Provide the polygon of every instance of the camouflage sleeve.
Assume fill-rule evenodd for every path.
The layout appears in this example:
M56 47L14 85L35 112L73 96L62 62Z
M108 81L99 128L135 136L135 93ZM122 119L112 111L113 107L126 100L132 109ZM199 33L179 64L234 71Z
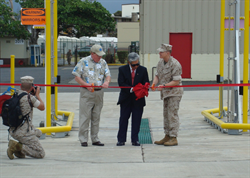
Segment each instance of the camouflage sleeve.
M33 105L33 107L37 108L40 104L40 101L36 99L36 97L32 95L30 95L30 98Z
M76 76L81 77L82 73L83 64L81 59L74 68L72 72L73 75Z
M179 81L183 78L181 76L182 74L182 66L178 63L177 63L174 68L172 74L173 76L173 80L178 81Z

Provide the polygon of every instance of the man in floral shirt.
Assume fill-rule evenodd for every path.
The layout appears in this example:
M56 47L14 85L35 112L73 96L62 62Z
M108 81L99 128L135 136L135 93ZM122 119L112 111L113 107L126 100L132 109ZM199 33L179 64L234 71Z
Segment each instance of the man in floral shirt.
M91 55L81 59L78 63L73 70L72 74L75 76L75 80L81 85L84 85L80 89L79 117L79 139L82 147L88 147L88 141L89 123L91 120L91 135L92 145L100 146L104 146L104 144L100 142L99 137L98 139L99 126L101 110L103 106L103 96L104 92L103 92L102 88L108 88L111 78L110 72L108 66L106 62L102 57L105 53L100 45L93 45L91 48Z

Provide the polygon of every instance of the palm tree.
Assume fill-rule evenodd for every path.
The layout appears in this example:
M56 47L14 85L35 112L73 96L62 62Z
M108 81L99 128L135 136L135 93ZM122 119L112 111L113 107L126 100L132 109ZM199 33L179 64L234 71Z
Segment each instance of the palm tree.
M14 12L13 9L13 1L11 0L9 0L11 6L12 12ZM14 16L13 16L10 18L14 19Z

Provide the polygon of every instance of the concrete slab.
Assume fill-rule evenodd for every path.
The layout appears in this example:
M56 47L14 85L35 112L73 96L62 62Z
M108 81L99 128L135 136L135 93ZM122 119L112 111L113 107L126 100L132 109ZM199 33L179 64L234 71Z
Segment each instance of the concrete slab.
M119 106L116 104L119 92L105 92L104 97L104 105L101 116L99 138L106 145L103 147L92 146L89 140L89 147L81 147L78 138L79 93L59 93L58 106L59 110L75 112L75 116L72 131L64 138L53 138L49 136L41 141L46 153L45 159L36 159L30 158L9 160L6 154L8 139L7 128L1 124L0 127L0 177L6 178L23 177L28 178L33 177L43 178L68 177L66 178L95 177L122 177L120 178L131 177L141 178L150 177L211 177L232 177L246 178L250 177L250 133L246 132L239 136L223 134L206 122L201 114L202 110L214 108L218 108L218 91L213 90L205 91L188 91L184 93L179 112L181 122L178 140L179 145L174 147L168 147L151 144L145 144L138 147L131 146L130 140L131 130L129 125L126 145L121 147L116 147L119 116ZM163 130L163 108L159 92L150 92L144 112L143 117L149 119L153 141L161 139L164 135ZM39 122L43 120L45 113L34 109L34 125L39 127Z

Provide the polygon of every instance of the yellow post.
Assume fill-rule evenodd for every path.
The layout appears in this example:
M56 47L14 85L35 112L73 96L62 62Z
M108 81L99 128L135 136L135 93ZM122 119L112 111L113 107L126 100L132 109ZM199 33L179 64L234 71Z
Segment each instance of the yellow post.
M46 32L45 30L46 36L46 57L45 61L46 61L45 65L46 75L46 84L49 85L51 84L51 18L50 20L51 14L51 7L50 0L46 0ZM52 87L48 86L46 88L46 127L50 127L51 125L51 88Z
M220 30L220 77L224 77L224 35L225 37L224 32L224 26L225 20L224 22L225 12L225 0L221 0L221 21L220 25L221 23ZM221 112L223 111L223 87L219 87L219 115L222 119L223 115ZM221 82L222 84L225 82Z
M57 13L57 0L54 0L53 10L54 12L54 19L53 17L54 25L54 77L57 77L58 73L58 61L57 44L57 39L58 33L57 35L58 30ZM58 87L55 87L55 114L57 117L58 113ZM57 84L56 82L55 84Z
M10 58L11 56L11 61L10 62L11 64L10 77L11 75L10 79L10 83L14 84L15 82L15 55L11 55ZM14 88L14 86L10 86L13 88Z
M35 57L35 67L37 67L37 59Z
M245 0L245 14L244 29L245 27L244 36L244 53L243 70L243 83L248 83L248 77L249 69L248 65L249 59L248 60L249 48L249 0ZM243 123L247 123L248 121L248 86L244 86L243 89ZM243 132L246 132L248 130L243 130Z

